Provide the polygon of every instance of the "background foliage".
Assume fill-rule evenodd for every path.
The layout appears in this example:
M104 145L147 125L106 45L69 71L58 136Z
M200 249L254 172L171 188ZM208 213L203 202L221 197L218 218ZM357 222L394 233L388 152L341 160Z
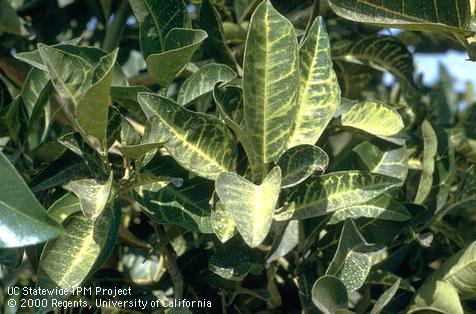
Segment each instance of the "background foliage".
M445 68L440 68L440 80L433 86L424 86L422 77L414 75L413 53L437 53L453 50L467 51L469 61L474 60L475 2L470 0L367 1L347 0L311 1L208 0L187 2L180 0L0 0L0 265L0 308L5 312L47 312L50 307L10 308L7 301L25 297L7 295L8 287L74 288L79 286L132 287L132 295L116 299L210 300L213 308L182 308L183 312L238 313L273 312L308 313L472 313L476 311L476 168L476 108L472 88L457 92ZM68 296L72 300L81 298L94 306L94 296ZM390 84L382 83L383 73L390 73L396 80ZM145 312L161 312L165 309L147 308ZM104 308L95 311L114 312L120 309ZM122 312L141 312L136 307Z

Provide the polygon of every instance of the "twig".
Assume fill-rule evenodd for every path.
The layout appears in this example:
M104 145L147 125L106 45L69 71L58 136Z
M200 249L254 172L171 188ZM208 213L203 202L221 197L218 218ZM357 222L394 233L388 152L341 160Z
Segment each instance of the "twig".
M103 44L103 49L108 52L112 51L119 46L123 33L125 29L127 20L131 13L131 12L128 0L123 0L120 4L118 9L115 14L114 19L106 30L106 33Z
M171 278L174 288L174 295L175 299L180 299L183 297L184 283L182 274L179 269L177 263L177 257L175 251L170 243L163 247L162 251L165 257L165 264ZM154 226L156 232L160 243L166 236L164 229L162 225Z

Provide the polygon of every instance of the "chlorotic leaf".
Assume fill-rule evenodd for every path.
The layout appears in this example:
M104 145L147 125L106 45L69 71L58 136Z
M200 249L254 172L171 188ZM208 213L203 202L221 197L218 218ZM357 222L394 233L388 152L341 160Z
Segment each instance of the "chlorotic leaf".
M340 101L340 90L336 75L333 69L330 53L330 44L324 21L322 17L318 17L314 22L310 29L309 33L301 46L299 50L299 61L300 79L299 98L297 104L297 110L291 133L287 143L287 149L302 144L315 144L331 119Z
M345 285L349 292L359 289L364 283L375 261L375 257L382 248L381 246L369 244L367 243L354 223L351 219L347 219L344 224L336 253L327 270L325 275L336 275Z
M408 163L407 150L406 146L396 147L393 145L378 144L367 141L356 146L353 150L358 155L368 171L398 178L404 183L408 173Z
M415 203L422 204L426 200L430 193L433 182L433 173L435 169L435 158L437 151L437 146L438 146L436 133L430 123L426 120L421 124L421 129L424 143L424 147L422 165L422 171L418 188L415 198Z
M410 306L410 310L413 311L423 308L430 307L441 311L444 313L449 313L462 314L464 313L457 290L448 282L438 280L424 285L419 289L418 289L413 300L413 304Z
M53 218L49 216L28 187L22 178L4 154L0 152L0 176L2 179L2 187L0 190L0 232L2 235L0 238L0 248L11 248L38 244L57 237L61 235L63 231L61 227Z
M213 185L208 181L199 178L195 178L190 180L185 180L181 186L177 187L175 184L167 182L159 182L158 184L148 185L139 188L135 194L136 199L145 210L146 214L155 222L161 224L173 224L181 226L194 231L205 233L213 233L211 218L211 211L209 207L209 201L212 195L213 189Z
M374 101L359 102L341 115L341 122L343 126L351 127L357 129L358 129L378 137L390 137L398 134L404 127L403 120L396 110L382 103Z
M266 177L261 185L255 185L239 175L230 173L221 173L216 180L216 191L226 210L231 213L237 229L247 244L251 247L256 247L262 243L267 235L270 229L280 191L281 177L281 171L279 167L275 167Z
M295 202L295 213L293 218L298 219L303 219L318 216L325 215L350 206L362 204L399 185L400 181L398 179L374 173L355 171L349 171L345 172L337 172L315 177L296 187L287 198L287 202Z
M259 5L251 18L245 51L244 62L243 90L244 112L244 130L249 135L254 150L260 162L264 165L278 158L284 149L290 133L295 114L295 106L298 95L299 74L298 61L298 46L293 26L289 21L275 10L270 1L266 0Z
M68 217L64 222L65 233L60 238L48 242L42 252L39 264L38 275L37 288L49 289L54 292L56 287L65 289L70 293L82 283L97 264L100 259L102 254L112 237L110 233L115 233L116 229L113 225L114 222L112 208L107 208L95 221L87 219L82 213L75 213ZM56 299L60 300L64 299L69 295L53 294L44 297L48 300L48 306L35 309L39 313L45 313L52 309L52 299Z
M215 233L222 243L224 243L234 236L235 232L235 224L232 216L230 212L226 210L222 202L218 201L215 207L211 214L212 226Z
M86 179L74 181L70 182L66 187L76 195L80 201L80 205L84 215L89 219L94 220L98 217L105 208L110 197L112 186L112 181L113 177L111 172L109 179L105 183L101 183L93 179Z
M390 196L385 194L381 194L374 199L362 204L346 207L338 210L333 213L329 223L334 224L349 218L355 219L364 217L369 218L374 218L382 220L399 221L407 221L412 217L406 208Z
M234 172L237 164L237 152L236 141L233 135L226 125L214 117L206 114L192 112L184 108L167 98L148 93L139 93L139 101L141 106L148 117L156 117L156 125L162 133L161 138L158 142L165 141L165 147L175 160L187 169L200 176L214 180L222 172Z

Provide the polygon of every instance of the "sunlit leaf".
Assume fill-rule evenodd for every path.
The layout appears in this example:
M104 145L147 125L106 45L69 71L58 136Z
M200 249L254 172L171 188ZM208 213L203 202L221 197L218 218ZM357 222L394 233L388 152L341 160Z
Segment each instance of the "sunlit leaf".
M266 0L261 3L255 11L251 19L245 51L243 86L244 100L244 131L249 134L252 146L261 164L266 164L277 159L284 149L290 133L295 112L295 105L298 95L299 74L298 63L298 47L294 29L291 23L274 9L270 1Z
M212 116L204 114L192 112L182 107L171 100L157 95L142 92L139 96L139 101L147 117L155 117L156 126L162 131L162 137L165 141L165 147L179 164L200 176L214 180L222 172L230 171L234 172L237 164L237 153L236 142L230 130L220 121Z
M255 185L244 178L238 175L230 173L223 173L218 176L216 183L216 191L226 210L231 213L237 229L247 244L251 247L255 247L262 243L267 235L270 229L279 194L281 182L281 171L279 167L275 167L266 177L261 185Z
M288 197L287 202L294 202L296 207L294 217L296 219L303 219L318 216L325 215L350 206L362 204L399 185L398 179L374 173L354 171L337 172L315 177L296 187Z
M323 19L319 16L314 22L305 40L299 50L300 89L296 115L291 133L287 143L287 149L302 144L315 144L332 117L340 101L340 91L336 75L333 69L330 53L330 46L329 39Z
M63 231L60 225L52 218L47 213L28 187L20 175L3 153L0 152L0 176L2 179L2 187L0 190L0 216L2 217L0 221L0 232L2 235L0 238L0 248L11 248L32 245L56 238L61 235Z

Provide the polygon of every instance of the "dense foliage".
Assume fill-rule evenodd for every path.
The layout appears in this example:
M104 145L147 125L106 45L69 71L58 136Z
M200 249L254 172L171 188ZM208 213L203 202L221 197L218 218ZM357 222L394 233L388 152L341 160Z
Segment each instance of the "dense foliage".
M80 308L67 303L55 311L137 312L280 313L472 313L476 311L476 123L476 108L472 86L458 92L445 68L440 68L440 81L429 87L414 73L413 54L465 50L472 63L475 33L474 0L330 0L326 1L282 0L187 1L179 0L0 0L0 265L0 311L45 313L58 306L58 301L82 301ZM63 295L29 296L12 288L68 289ZM77 287L125 288L129 293L105 296L85 290L77 294ZM170 308L174 300L201 301ZM127 301L98 306L97 299ZM395 78L391 83L381 81L385 72ZM149 301L145 307L131 301ZM152 306L157 299L163 306Z

